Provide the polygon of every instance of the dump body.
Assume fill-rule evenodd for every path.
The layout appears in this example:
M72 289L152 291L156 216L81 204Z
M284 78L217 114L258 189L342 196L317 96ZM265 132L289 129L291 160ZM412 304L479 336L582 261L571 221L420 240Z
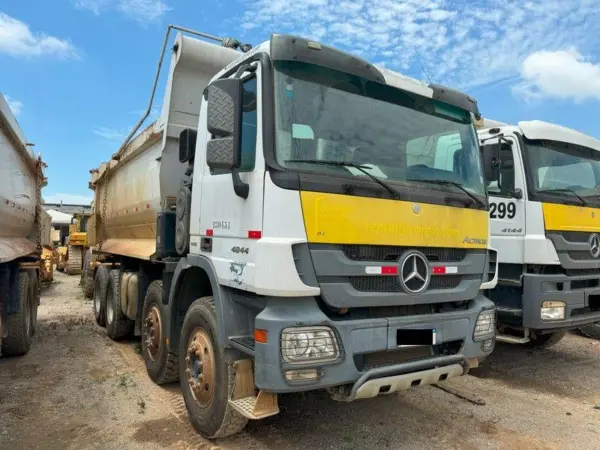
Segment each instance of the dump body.
M0 351L3 356L22 355L28 352L35 325L39 301L40 259L43 245L50 244L50 217L42 210L40 190L45 180L43 176L43 164L40 158L36 158L28 147L26 139L4 98L0 93Z
M225 66L238 57L239 53L234 50L179 36L176 43L172 59L168 85L161 116L124 147L107 163L92 171L91 185L95 190L95 204L97 231L89 245L102 244L102 252L150 260L155 253L157 214L162 210L173 210L182 174L186 167L178 161L179 135L183 129L197 127L200 102L204 89L212 77Z
M0 263L7 262L34 252L36 248L37 236L35 219L38 200L37 190L38 186L38 163L32 152L26 145L26 139L3 96L0 93Z

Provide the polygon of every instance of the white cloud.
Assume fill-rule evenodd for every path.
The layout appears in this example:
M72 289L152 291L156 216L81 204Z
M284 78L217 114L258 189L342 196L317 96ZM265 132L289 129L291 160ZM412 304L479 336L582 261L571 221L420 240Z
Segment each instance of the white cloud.
M93 197L92 195L82 195L62 193L55 193L48 195L43 195L43 199L45 203L60 203L67 204L84 205L88 205L92 203Z
M93 128L92 132L97 135L106 139L115 140L121 140L125 138L126 134L125 132L105 127L98 127L94 129Z
M527 100L544 98L571 99L578 102L590 99L600 100L600 63L594 63L588 60L574 49L555 51L538 51L525 58L521 67L521 82L514 87L513 92L518 96Z
M0 12L0 53L4 53L18 57L29 57L47 55L63 58L69 58L78 57L76 49L69 41L37 32L33 33L27 24L4 13Z
M152 22L158 20L167 12L171 10L165 0L73 0L74 5L78 8L88 10L97 15L111 11L116 11L141 23Z
M465 89L485 85L518 76L522 63L528 55L541 50L553 50L575 46L584 52L595 51L600 30L600 10L597 0L546 0L540 4L524 0L294 0L247 0L246 9L238 19L242 31L260 30L266 38L270 32L291 33L308 37L317 36L323 41L375 61L386 60L390 68L421 77L421 64L436 83L443 83Z
M11 97L7 95L5 95L6 102L7 102L14 116L16 117L20 115L23 109L23 104L22 102Z

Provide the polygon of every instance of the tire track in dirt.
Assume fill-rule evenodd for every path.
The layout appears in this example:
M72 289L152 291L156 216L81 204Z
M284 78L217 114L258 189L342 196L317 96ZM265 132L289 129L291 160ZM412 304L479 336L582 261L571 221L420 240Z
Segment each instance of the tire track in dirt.
M201 437L190 424L187 411L183 397L178 383L173 383L163 386L158 386L151 382L146 373L143 361L141 357L132 347L129 343L115 343L118 350L121 356L129 367L134 368L136 373L142 377L146 377L153 387L151 395L155 398L159 396L164 400L164 404L168 407L170 413L181 426L181 440L179 444L183 444L186 450L203 450L232 449L261 449L265 448L264 444L260 441L254 438L248 432L243 432L239 435L228 439L221 439L214 442Z

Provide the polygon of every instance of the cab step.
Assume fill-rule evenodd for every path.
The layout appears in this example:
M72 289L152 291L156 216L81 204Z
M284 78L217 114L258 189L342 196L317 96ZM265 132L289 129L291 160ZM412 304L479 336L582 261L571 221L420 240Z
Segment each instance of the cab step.
M277 394L260 390L257 396L246 397L236 400L229 400L229 404L238 412L245 417L249 419L257 420L272 416L279 413L278 401Z
M276 393L259 390L257 396L254 380L252 365L252 360L248 359L235 361L234 366L235 372L235 385L229 403L230 406L243 416L249 419L256 420L279 414L278 397Z

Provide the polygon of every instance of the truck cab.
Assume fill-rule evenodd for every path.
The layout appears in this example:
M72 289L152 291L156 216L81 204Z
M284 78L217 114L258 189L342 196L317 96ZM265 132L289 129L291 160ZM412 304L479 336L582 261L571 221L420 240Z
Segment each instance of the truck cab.
M487 121L478 132L482 148L482 157L490 205L489 211L493 246L498 249L499 270L497 287L487 293L497 306L499 340L536 346L549 346L559 341L567 330L588 325L600 320L600 193L600 141L571 129L540 121L519 122L518 127Z

